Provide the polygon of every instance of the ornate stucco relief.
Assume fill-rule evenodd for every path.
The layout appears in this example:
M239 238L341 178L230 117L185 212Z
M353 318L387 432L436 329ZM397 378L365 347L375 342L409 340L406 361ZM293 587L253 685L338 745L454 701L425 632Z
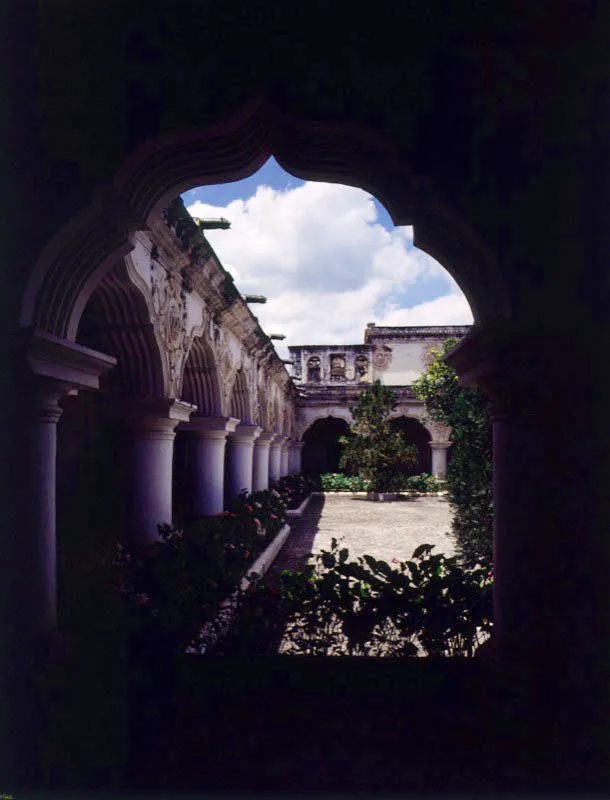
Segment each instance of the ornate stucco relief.
M432 441L442 443L449 443L451 440L451 428L443 423L432 421L426 421L426 427L432 435Z
M378 371L385 371L389 366L392 359L392 348L386 345L376 345L373 352L373 362L374 368Z
M168 369L166 390L169 397L178 397L180 393L182 375L192 338L187 333L188 316L186 299L187 295L180 273L172 272L157 264L151 258L151 289L153 321L158 336L163 344Z

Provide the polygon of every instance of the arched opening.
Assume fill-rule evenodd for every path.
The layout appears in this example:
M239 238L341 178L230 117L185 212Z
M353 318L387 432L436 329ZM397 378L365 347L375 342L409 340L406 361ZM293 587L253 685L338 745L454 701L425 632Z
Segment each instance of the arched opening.
M251 414L250 407L251 407L246 378L243 369L239 368L236 373L230 399L230 416L239 419L242 424L246 424L251 423Z
M341 449L339 438L349 432L349 424L343 419L330 416L325 418L316 420L305 432L303 437L304 445L302 455L302 468L305 473L315 475L338 472Z
M182 386L182 399L197 407L196 416L220 416L222 412L222 404L217 367L212 348L202 335L194 338L185 363ZM183 525L192 513L193 494L195 490L194 480L195 472L194 434L178 428L174 443L173 476L173 488L174 520L176 525Z
M76 339L77 343L116 358L117 365L100 379L100 391L82 391L61 401L63 412L57 427L57 495L58 614L62 628L83 634L95 616L97 600L95 593L96 575L115 542L129 538L128 519L131 456L129 426L120 411L125 400L162 396L164 379L161 353L154 331L146 301L141 292L130 280L123 261L113 266L104 276L89 298L81 317Z
M211 348L202 337L196 337L193 341L185 366L182 390L182 397L185 401L197 406L197 416L214 416L222 414L218 372L213 353Z
M412 417L403 416L391 419L390 424L393 430L402 432L408 443L417 447L418 459L415 464L404 467L403 471L406 476L424 473L431 474L432 468L432 463L430 446L431 436L424 426L417 420Z

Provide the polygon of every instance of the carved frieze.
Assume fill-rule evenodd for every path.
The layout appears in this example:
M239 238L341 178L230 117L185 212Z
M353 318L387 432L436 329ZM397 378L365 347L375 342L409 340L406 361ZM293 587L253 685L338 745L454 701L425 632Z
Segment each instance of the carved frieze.
M165 350L168 372L168 397L179 397L183 369L192 339L187 334L187 313L186 302L187 292L179 272L172 272L157 264L151 258L151 290L153 313L153 323Z
M451 428L448 426L440 422L428 421L426 426L432 435L432 441L442 443L449 443L451 440Z
M392 359L392 348L386 345L376 344L373 353L373 362L374 368L378 371L385 371L389 366Z

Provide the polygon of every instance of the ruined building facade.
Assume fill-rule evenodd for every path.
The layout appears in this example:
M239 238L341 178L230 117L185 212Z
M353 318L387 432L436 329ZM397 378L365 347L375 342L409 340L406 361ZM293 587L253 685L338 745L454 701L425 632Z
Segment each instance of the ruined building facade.
M470 330L470 326L379 327L370 322L365 332L363 345L313 345L289 346L294 381L299 390L296 411L296 437L303 441L303 466L306 471L318 472L333 471L337 468L337 437L348 430L353 421L351 410L361 391L376 380L393 389L398 403L390 416L405 433L410 443L417 447L419 456L412 473L428 472L439 478L445 478L451 431L447 427L428 419L422 402L415 398L411 386L427 366L432 351L441 347L448 338L461 340Z

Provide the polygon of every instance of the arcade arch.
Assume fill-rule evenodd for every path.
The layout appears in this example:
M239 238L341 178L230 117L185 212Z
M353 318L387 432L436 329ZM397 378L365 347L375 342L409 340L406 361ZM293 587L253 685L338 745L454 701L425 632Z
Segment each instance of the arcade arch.
M334 473L339 471L339 460L341 449L339 438L349 432L350 426L344 418L330 415L324 417L320 417L310 424L304 433L302 439L304 443L302 454L302 468L305 473L312 474Z
M404 474L411 475L425 473L432 474L432 459L430 447L431 435L424 425L415 417L403 415L392 417L390 424L392 429L403 433L408 443L416 447L418 456L416 463L404 468Z

